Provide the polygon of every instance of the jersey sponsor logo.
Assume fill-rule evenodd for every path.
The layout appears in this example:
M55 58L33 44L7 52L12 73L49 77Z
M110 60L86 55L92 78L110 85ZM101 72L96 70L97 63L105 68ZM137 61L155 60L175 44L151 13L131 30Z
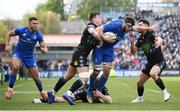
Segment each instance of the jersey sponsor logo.
M34 44L36 42L31 42L30 39L24 40L25 39L20 39L21 41Z
M37 36L35 35L34 34L32 38L34 39L37 39Z

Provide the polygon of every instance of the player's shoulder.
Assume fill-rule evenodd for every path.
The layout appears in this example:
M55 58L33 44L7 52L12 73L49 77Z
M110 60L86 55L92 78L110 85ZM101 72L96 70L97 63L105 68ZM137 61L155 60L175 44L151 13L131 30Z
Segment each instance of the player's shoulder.
M110 22L119 23L123 23L123 20L121 19L117 19Z
M105 26L109 25L114 26L118 26L123 24L123 21L121 19L117 19L109 22L107 22L103 25Z
M22 31L26 31L27 30L28 32L28 27L16 27L15 30Z
M153 34L156 33L152 30L148 30L147 29L146 34Z
M90 28L90 27L94 28L98 27L93 23L91 22L87 24L87 27Z
M38 36L43 36L42 31L41 33L38 29L36 32L37 37Z
M145 34L145 36L154 37L158 36L157 35L157 33L152 30L147 30Z

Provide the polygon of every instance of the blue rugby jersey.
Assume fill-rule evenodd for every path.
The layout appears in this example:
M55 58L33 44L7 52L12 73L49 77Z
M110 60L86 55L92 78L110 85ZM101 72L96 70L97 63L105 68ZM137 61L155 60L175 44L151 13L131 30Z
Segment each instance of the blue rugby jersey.
M28 27L17 27L15 30L15 34L18 35L19 35L19 39L15 48L14 51L15 52L22 54L24 56L33 56L33 51L35 46L38 41L39 45L43 40L43 37L40 31L30 32Z
M111 32L115 33L116 37L117 35L118 41L117 39L114 43L110 43L104 42L103 47L108 48L110 48L114 46L120 39L124 39L125 37L124 38L125 32L123 32L122 25L123 25L123 21L119 19L116 20L111 22L110 22L104 25L103 26L103 30L104 34L106 32Z

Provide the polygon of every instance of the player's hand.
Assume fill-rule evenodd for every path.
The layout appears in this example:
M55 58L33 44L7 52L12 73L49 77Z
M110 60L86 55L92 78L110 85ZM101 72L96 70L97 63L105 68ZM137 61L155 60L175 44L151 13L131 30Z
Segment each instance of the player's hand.
M8 45L9 46L5 46L5 52L6 50L9 54L12 50L12 46Z
M150 26L149 28L155 32L157 32L159 30L159 26L155 24L155 25Z
M95 97L99 97L102 93L100 91L96 90L94 91L93 92L93 96Z
M162 38L160 37L156 37L154 41L155 43L155 48L157 48L161 46L162 42Z
M103 41L101 41L97 44L99 45L96 45L96 48L99 48L103 45Z
M135 37L133 33L130 33L129 35L129 39L131 43L134 43L135 39Z
M40 47L40 51L41 49L42 54L46 54L48 50L47 47Z

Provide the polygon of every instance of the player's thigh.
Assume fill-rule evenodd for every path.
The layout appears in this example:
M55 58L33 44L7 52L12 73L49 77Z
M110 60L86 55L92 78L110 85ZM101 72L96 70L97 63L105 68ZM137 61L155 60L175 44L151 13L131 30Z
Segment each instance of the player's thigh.
M13 56L12 59L12 68L16 69L20 69L19 68L22 62L21 61L21 57L17 56Z
M70 65L69 64L66 74L64 75L64 79L67 80L71 79L73 76L74 78L74 76L77 72L76 67L74 67Z
M36 61L34 56L30 56L32 57L23 57L22 61L27 69L32 68L36 68L37 66Z
M102 64L103 55L104 51L102 48L95 48L94 50L93 48L92 56L92 60L94 65L97 65Z
M151 68L150 72L150 76L153 77L158 77L158 75L159 75L161 70L159 66L155 65Z
M142 72L141 73L138 80L137 81L137 85L139 86L143 86L143 84L151 77L146 74Z

